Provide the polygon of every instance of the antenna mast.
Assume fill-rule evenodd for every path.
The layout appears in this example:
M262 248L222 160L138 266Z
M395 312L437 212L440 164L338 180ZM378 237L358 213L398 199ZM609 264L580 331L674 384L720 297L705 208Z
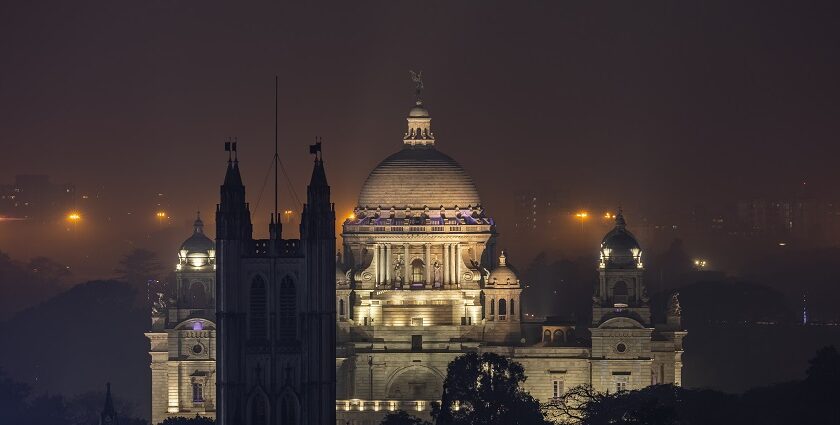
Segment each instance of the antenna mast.
M278 76L275 74L275 118L274 141L274 169L275 173L274 190L274 215L276 223L280 224L280 218L278 210L278 171L279 165L278 142Z

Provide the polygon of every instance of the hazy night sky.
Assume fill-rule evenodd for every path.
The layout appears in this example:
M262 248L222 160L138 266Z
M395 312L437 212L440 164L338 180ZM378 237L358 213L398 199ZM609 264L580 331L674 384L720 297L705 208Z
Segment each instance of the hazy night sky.
M512 211L512 192L533 184L551 184L568 196L569 203L622 203L630 208L674 208L687 202L713 202L789 190L804 182L821 197L836 197L840 171L836 164L840 62L838 10L834 2L619 2L603 3L531 2L506 5L486 2L354 2L324 5L203 1L158 0L137 2L5 2L0 8L0 124L3 153L0 157L0 181L9 182L19 173L46 173L58 182L73 182L83 194L101 190L117 208L129 209L160 191L168 196L174 216L185 221L197 207L209 212L217 201L226 156L221 147L226 136L237 136L252 210L271 159L273 131L273 75L280 75L280 151L300 197L311 170L307 147L316 135L324 137L324 158L339 213L350 212L366 175L382 158L399 149L413 95L408 69L423 70L438 148L459 160L476 179L484 202L504 233ZM255 216L257 236L265 235L270 185ZM297 209L284 187L281 207Z

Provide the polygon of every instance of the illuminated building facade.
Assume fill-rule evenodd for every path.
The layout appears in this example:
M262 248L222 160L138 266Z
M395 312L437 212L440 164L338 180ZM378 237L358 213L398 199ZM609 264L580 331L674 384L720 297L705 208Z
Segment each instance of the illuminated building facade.
M163 294L157 294L152 313L152 328L146 335L150 342L152 389L152 424L156 424L169 417L193 417L197 415L215 418L216 350L215 300L216 261L214 241L205 235L202 219L196 217L193 234L180 246L175 273L175 300L166 300Z
M437 149L428 111L419 97L410 112L402 149L381 162L367 177L354 212L342 223L343 249L335 255L335 217L322 161L317 156L301 221L301 240L282 239L282 218L273 214L267 240L255 240L237 160L229 161L216 216L216 243L204 236L201 220L179 252L177 299L170 307L162 300L156 303L151 333L153 424L173 415L215 417L218 424L377 424L388 411L401 410L428 417L431 403L439 400L448 363L466 352L496 352L523 364L528 377L524 387L540 401L558 397L568 388L588 383L601 392L631 390L658 383L681 383L682 337L679 302L676 295L670 300L666 323L653 325L643 278L643 250L627 228L622 212L615 215L615 228L605 236L600 246L599 281L592 299L593 320L587 331L568 323L523 324L521 294L524 286L502 252L496 253L495 221L486 213L470 175L454 160ZM536 326L538 332L526 332L524 328Z
M337 386L336 399L337 423L377 424L386 412L399 409L427 418L431 402L438 401L449 362L463 353L492 351L522 363L528 376L524 387L541 401L560 396L566 388L589 383L597 390L610 392L640 388L655 383L681 383L682 331L677 297L671 299L667 324L653 325L643 280L642 249L627 228L622 213L616 214L616 226L601 242L600 285L594 290L591 341L572 324L542 324L538 337L528 337L523 329L520 295L524 286L502 252L497 257L495 223L484 209L471 177L455 160L437 150L429 113L419 96L410 112L402 149L381 162L368 176L353 214L343 222L343 260L336 264L337 357L336 362Z

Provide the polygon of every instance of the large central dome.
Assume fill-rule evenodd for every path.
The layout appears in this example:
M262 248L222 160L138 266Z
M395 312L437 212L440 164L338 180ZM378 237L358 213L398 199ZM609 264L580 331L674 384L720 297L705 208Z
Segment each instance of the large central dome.
M454 159L435 149L433 145L410 145L406 144L405 148L382 161L370 174L362 188L357 205L361 209L367 208L374 210L378 207L385 209L395 207L398 211L407 208L422 210L425 206L434 211L442 206L450 210L456 206L463 208L470 206L475 207L481 204L477 189L471 177Z
M407 117L407 129L403 139L403 149L385 159L371 172L362 188L357 207L362 210L388 209L393 208L398 211L407 209L420 210L427 208L431 211L436 211L442 207L450 211L456 206L462 209L480 206L480 200L474 182L467 172L452 158L436 150L430 115L418 94L417 100Z

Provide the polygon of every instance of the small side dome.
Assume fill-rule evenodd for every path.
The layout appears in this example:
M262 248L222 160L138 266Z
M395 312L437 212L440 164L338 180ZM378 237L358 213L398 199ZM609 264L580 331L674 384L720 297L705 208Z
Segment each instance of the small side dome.
M411 118L429 118L430 116L429 111L425 108L421 102L417 102L415 106L410 109L409 116Z
M642 251L641 247L634 235L626 229L626 222L620 209L615 220L616 224L615 228L605 235L602 241L600 250L601 254L601 262L600 266L603 268L642 268L642 263L641 259Z
M179 253L179 258L182 265L188 265L194 267L201 267L215 262L215 242L205 235L203 231L203 223L199 214L194 223L194 231L192 235L182 243Z
M508 266L506 262L506 256L503 250L499 258L499 264L490 273L488 279L488 285L497 286L506 286L519 285L519 279L513 269Z

